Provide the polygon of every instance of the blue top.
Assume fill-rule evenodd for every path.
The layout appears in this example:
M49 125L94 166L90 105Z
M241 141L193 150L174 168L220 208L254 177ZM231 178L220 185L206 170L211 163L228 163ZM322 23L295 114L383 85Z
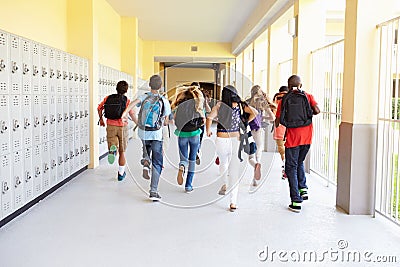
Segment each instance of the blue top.
M138 129L138 135L140 139L145 140L155 140L162 141L163 139L163 128L162 126L159 130L153 131L146 131L139 128ZM161 98L163 102L164 106L164 112L163 116L169 116L171 113L171 107L169 102L163 95ZM140 107L144 99L145 99L150 95L153 93L149 92L146 94L142 95L137 98L137 99L141 101L137 104L137 107ZM159 95L157 94L152 94L155 95Z

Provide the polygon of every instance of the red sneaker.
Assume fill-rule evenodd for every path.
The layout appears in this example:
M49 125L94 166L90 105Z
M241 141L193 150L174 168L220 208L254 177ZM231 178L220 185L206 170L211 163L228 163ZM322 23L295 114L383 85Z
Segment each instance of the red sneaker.
M218 156L215 160L215 164L218 165L220 164L219 159L219 158Z

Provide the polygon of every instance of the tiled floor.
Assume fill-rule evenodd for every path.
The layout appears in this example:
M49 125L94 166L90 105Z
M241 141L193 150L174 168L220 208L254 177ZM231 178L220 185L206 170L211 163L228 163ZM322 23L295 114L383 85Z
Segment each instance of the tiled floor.
M324 186L324 182L318 177L308 176L310 199L305 203L300 214L290 212L286 207L289 203L287 182L280 179L280 161L275 153L263 153L263 184L256 189L250 186L252 172L249 167L243 169L243 178L241 182L238 203L239 209L233 213L228 211L229 200L216 194L221 183L214 160L213 142L206 138L203 148L203 157L194 181L195 191L191 194L184 193L183 188L176 185L176 170L173 166L177 163L176 144L173 137L166 152L163 175L159 189L164 203L153 203L147 199L149 182L141 177L139 159L141 148L138 140L132 140L129 146L128 155L129 173L124 181L117 183L116 176L117 165L110 166L105 159L98 168L86 171L24 214L0 229L0 267L29 266L45 267L64 266L100 267L105 266L316 266L400 266L400 228L382 217L372 218L368 216L349 216L335 208L335 188ZM376 256L395 256L398 263L376 263ZM354 253L361 256L360 262L353 263ZM351 257L348 263L347 258L349 252Z

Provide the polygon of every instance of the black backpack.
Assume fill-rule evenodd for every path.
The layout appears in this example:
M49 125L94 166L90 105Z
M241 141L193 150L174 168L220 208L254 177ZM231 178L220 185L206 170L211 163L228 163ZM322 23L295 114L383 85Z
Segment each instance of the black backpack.
M194 99L189 99L179 104L176 111L175 120L175 124L177 128L178 131L189 132L194 131L198 129L204 125L204 120L202 116L195 109L195 103Z
M313 111L306 95L303 90L291 90L282 98L281 107L280 124L284 125L287 128L296 128L306 126L311 124L312 122Z
M111 94L113 95L109 95L105 103L104 104L104 116L108 119L114 119L112 120L120 119L124 110L126 109L127 99L127 97L123 95L117 94Z

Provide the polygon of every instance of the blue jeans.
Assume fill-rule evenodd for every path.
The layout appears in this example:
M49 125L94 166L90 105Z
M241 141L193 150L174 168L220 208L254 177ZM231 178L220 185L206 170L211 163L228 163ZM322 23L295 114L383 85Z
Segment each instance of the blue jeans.
M304 167L304 161L307 154L310 148L310 145L300 145L300 146L289 148L285 148L285 171L288 178L290 191L290 197L292 202L302 202L303 200L299 192L300 189L307 189L305 172Z
M152 164L151 181L150 188L150 192L157 192L159 180L161 174L163 163L163 159L162 148L163 142L158 140L142 140L143 146L143 159ZM142 159L142 165L144 161ZM151 159L150 161L150 157L151 155Z
M187 177L185 185L185 188L190 189L192 188L192 183L194 175L195 167L196 156L200 143L200 137L198 134L197 136L189 137L179 137L178 140L178 144L180 153L180 161L179 166L183 165L187 171Z

